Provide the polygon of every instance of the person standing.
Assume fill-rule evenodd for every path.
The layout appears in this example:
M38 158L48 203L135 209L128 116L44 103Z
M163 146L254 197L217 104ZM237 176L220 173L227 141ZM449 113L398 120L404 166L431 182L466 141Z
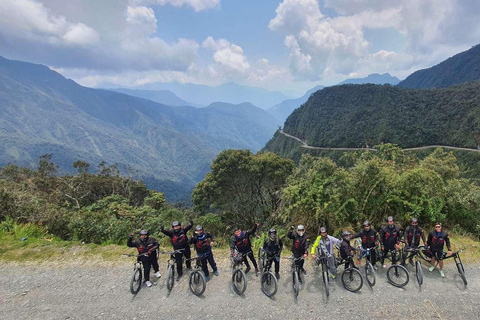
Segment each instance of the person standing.
M309 236L305 232L305 227L301 224L297 226L297 231L295 234L293 231L295 226L291 226L289 232L287 233L287 237L293 240L292 251L294 258L299 258L301 257L306 258L308 255L308 250L310 242ZM308 275L304 267L304 259L299 259L296 263L300 270L304 275ZM302 281L301 279L300 277L300 281Z
M182 277L183 273L183 268L182 257L185 256L186 260L186 265L188 269L191 269L191 263L190 259L191 255L190 247L188 243L188 238L186 234L193 226L193 221L190 221L188 225L183 228L181 227L181 223L178 221L174 221L172 224L172 230L165 230L163 225L160 229L161 232L170 237L173 248L174 251L179 250L183 251L175 253L175 257L177 268L177 281Z
M202 271L204 272L206 281L210 280L208 267L207 260L213 270L215 275L218 276L219 274L216 263L213 256L212 247L216 239L209 233L205 233L203 227L200 225L196 225L194 236L190 239L189 243L194 245L194 247L197 253L197 256L201 258Z
M381 263L385 269L387 267L384 263L385 257L387 256L388 252L399 248L400 242L400 230L398 226L396 226L393 217L389 216L387 219L387 226L383 227L380 232L380 236L379 240L381 245L382 254L381 259ZM396 264L395 254L392 258L392 264Z
M280 256L283 249L283 244L282 240L277 237L277 233L276 229L272 228L269 232L268 238L264 240L263 248L267 255L267 263L271 264L273 259L275 266L275 275L277 279L280 279L280 273L279 275L280 265Z
M150 270L152 266L155 272L154 275L158 278L162 277L159 271L157 252L157 250L159 247L158 241L154 238L149 236L149 232L146 230L141 230L139 238L133 241L134 235L132 232L128 238L127 245L129 247L137 247L138 253L142 255L138 257L138 260L142 262L144 270L144 281L147 286L151 288L152 284L150 281Z
M247 258L249 258L254 266L256 275L258 275L259 270L258 269L257 263L253 253L250 238L251 235L255 234L256 230L258 226L258 223L255 223L254 227L250 230L244 232L240 227L236 228L235 233L231 241L230 248L233 255L235 249L244 256L243 262L245 263L246 267L245 273L247 273L251 270L250 265Z
M445 275L443 269L443 253L444 245L446 244L448 251L448 255L452 255L452 251L449 238L447 233L442 230L442 224L438 222L435 225L435 230L431 231L428 236L427 244L430 248L430 251L432 255L431 263L432 265L429 269L430 272L433 272L435 269L435 261L438 260L439 267L439 271L442 278L446 276Z
M427 241L422 228L418 226L418 222L417 218L411 218L411 225L405 229L404 238L405 245L403 254L402 265L405 266L406 264L406 259L410 249L417 249L420 244L420 240L421 238L425 246ZM411 254L409 258L409 263L413 265L413 257Z

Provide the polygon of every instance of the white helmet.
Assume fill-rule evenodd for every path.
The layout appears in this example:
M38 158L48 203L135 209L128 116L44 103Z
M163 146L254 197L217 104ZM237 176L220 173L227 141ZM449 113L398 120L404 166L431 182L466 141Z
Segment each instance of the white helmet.
M300 225L297 226L297 233L299 236L303 236L305 231L305 230L304 226L300 224Z

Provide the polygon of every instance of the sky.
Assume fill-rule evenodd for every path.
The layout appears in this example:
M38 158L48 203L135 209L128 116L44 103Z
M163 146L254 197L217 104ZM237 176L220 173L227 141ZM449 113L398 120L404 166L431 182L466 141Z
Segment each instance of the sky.
M388 73L402 79L417 70L432 66L457 53L467 50L480 42L480 1L470 0L319 0L61 0L0 0L0 55L6 58L44 64L83 85L93 87L115 86L133 87L160 82L178 82L216 86L231 82L300 95L318 84L332 85L349 78L364 77L372 73Z

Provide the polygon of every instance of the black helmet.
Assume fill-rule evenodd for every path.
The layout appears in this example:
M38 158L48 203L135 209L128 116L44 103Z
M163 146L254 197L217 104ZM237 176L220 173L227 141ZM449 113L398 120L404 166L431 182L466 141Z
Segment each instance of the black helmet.
M179 221L175 221L172 223L172 227L181 226L181 223Z
M348 239L351 235L351 233L349 231L343 231L341 235L341 238L345 240L350 240Z
M149 234L148 230L141 230L140 233L140 235L149 235Z
M371 225L369 221L367 220L366 219L363 223L364 228L366 226L370 226Z

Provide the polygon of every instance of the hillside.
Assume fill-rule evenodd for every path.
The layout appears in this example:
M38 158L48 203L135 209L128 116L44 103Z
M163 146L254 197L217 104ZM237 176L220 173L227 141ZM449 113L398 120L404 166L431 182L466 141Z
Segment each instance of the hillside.
M369 83L374 84L384 84L397 85L400 81L397 77L393 77L388 73L381 74L376 73L372 74L371 74L366 77L362 78L354 78L345 80L339 83L338 84L338 85L349 84L365 84Z
M285 123L284 132L305 140L310 146L333 147L359 147L372 146L382 142L396 143L402 148L429 145L445 145L462 147L477 148L480 143L480 81L444 89L415 90L385 85L346 85L330 87L317 92L300 108L295 110ZM291 142L287 143L278 133L267 145L264 149L282 154L289 154Z
M136 176L145 180L148 186L166 192L168 199L173 200L188 198L192 187L205 176L214 157L223 149L236 148L258 150L275 131L275 124L269 114L251 105L247 106L228 106L228 112L219 107L200 109L192 107L170 107L150 101L110 91L83 87L44 66L0 58L0 167L11 162L32 167L36 165L39 156L46 153L53 153L53 160L58 163L62 171L70 171L74 160L83 160L94 166L105 160L109 164L118 163L121 167L131 167Z
M143 90L135 89L117 88L112 89L108 89L108 90L126 94L133 96L150 100L159 103L171 106L186 106L203 107L201 106L181 99L172 92L168 90Z
M456 84L478 80L480 79L480 45L476 45L470 49L454 56L430 68L421 70L415 72L399 83L399 86L410 88L444 88Z

